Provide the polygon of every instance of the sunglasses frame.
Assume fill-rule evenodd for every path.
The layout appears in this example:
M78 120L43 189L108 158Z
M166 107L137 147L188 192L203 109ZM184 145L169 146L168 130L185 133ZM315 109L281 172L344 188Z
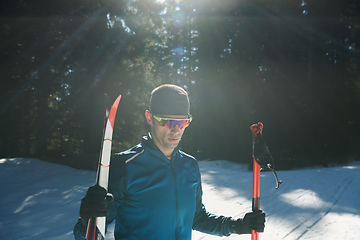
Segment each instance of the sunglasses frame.
M166 118L157 116L153 114L153 117L158 121L160 126L161 126L160 123L161 120L168 120L172 121L173 120L178 121L185 120L189 121L188 126L192 120L192 116L190 115L188 115L188 118L179 118L181 119L173 118ZM162 126L165 127L165 126L166 125ZM170 127L169 129L171 129Z

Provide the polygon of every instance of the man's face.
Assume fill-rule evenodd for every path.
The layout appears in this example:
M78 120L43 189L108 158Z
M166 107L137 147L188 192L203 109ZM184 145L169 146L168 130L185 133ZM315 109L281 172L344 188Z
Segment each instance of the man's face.
M154 142L157 146L167 157L171 155L173 151L178 145L184 132L185 128L180 129L179 125L177 125L171 129L168 128L164 126L160 126L158 120L155 119L150 112L146 111L146 117L148 122L151 126L152 136ZM169 115L161 115L157 117L170 118L175 118L180 119L185 118L189 117L185 115L183 116L175 115L177 116Z

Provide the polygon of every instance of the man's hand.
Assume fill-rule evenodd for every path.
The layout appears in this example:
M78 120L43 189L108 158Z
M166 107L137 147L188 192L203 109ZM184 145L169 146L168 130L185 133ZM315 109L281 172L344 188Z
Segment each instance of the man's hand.
M90 218L97 217L106 217L108 213L108 205L113 201L113 197L112 194L107 192L106 189L98 185L94 185L89 188L84 198L82 199L80 209L81 226L81 230L82 234L84 233L87 226L87 223Z
M260 210L257 210L257 211L246 213L243 219L240 218L230 223L230 231L231 233L242 234L250 234L251 230L255 230L257 232L263 232L264 230L265 224L265 213Z

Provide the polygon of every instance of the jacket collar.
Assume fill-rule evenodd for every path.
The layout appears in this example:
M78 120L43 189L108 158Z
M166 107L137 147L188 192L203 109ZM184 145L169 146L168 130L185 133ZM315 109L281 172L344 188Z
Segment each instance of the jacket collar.
M152 137L151 133L149 132L147 136L143 136L142 143L142 145L146 148L150 149L154 151L158 151L161 155L165 156L156 145L153 140ZM178 153L181 148L181 139L178 145L174 150L172 154L172 158L173 157Z

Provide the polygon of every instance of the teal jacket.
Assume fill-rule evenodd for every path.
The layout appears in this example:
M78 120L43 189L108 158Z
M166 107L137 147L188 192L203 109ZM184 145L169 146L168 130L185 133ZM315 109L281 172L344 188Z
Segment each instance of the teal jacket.
M114 201L109 208L109 214L107 218L108 224L115 220L115 227L114 234L116 240L124 239L169 240L186 240L191 239L192 229L219 236L226 236L230 235L229 227L230 217L217 216L207 212L202 202L202 193L200 173L197 161L191 156L179 150L179 147L174 150L171 161L157 148L150 136L143 137L142 143L124 152L114 155L111 160L109 179L109 191L114 195Z

